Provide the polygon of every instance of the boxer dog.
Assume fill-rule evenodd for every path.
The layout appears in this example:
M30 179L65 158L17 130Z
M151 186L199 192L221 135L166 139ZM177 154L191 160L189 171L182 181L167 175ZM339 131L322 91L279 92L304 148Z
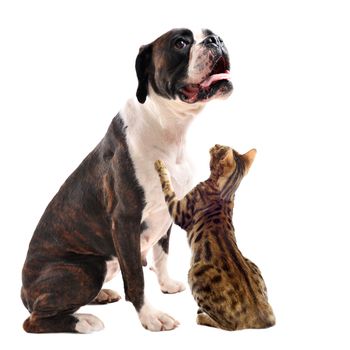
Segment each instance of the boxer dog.
M170 278L167 271L167 262L169 239L172 222L167 209L153 164L156 159L163 159L172 175L172 180L176 193L180 196L191 190L190 167L185 150L185 138L188 125L209 100L228 97L232 90L229 74L230 65L227 50L221 38L208 29L195 33L187 29L173 29L151 43L140 48L136 61L136 71L138 79L137 98L129 100L121 111L112 121L103 139L68 178L48 205L38 224L31 240L23 269L21 298L30 315L23 324L25 331L34 333L61 332L89 333L103 329L103 322L93 315L75 313L82 306L88 304L103 304L117 301L121 297L115 292L101 287L121 269L126 299L132 302L144 327L152 331L172 330L178 325L177 321L165 313L153 308L144 294L144 279L142 265L146 265L146 253L153 248L154 267L161 289L164 293L175 293L184 290L184 285Z

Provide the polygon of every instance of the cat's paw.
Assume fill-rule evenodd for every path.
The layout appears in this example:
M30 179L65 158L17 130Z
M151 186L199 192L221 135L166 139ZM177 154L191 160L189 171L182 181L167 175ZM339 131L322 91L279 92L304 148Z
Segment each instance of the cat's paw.
M186 288L184 284L182 282L170 279L169 279L164 282L160 283L161 291L166 294L172 294L184 291Z
M155 309L146 302L142 307L139 312L139 318L144 328L151 331L161 331L172 330L176 328L180 323L169 315L161 311Z
M165 165L163 161L161 160L156 160L154 164L155 168L157 172L161 172L165 167Z
M221 328L219 324L208 315L206 313L202 312L200 312L197 316L197 320L196 318L197 324L211 327L220 328Z

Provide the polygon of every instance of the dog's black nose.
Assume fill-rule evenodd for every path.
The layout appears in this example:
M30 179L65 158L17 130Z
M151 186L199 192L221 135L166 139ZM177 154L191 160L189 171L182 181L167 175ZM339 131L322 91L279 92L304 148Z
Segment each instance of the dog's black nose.
M208 47L213 46L220 47L224 44L223 43L221 39L221 38L215 35L209 35L208 37L203 40L203 44Z

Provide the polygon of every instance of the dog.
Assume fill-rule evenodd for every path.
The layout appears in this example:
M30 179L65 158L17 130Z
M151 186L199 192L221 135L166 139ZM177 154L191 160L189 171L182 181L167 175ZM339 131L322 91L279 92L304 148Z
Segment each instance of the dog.
M229 73L230 65L228 52L221 38L209 30L202 30L195 33L188 29L174 29L164 34L148 45L141 46L135 64L138 81L136 98L130 99L113 120L101 141L68 178L48 205L37 226L30 243L22 274L21 299L31 315L23 322L24 331L35 333L62 332L88 333L103 329L103 322L93 315L75 313L79 308L87 304L103 304L117 301L121 297L114 291L102 288L103 284L113 278L120 268L122 274L126 300L132 302L144 327L152 332L175 329L179 322L167 314L154 308L144 294L144 279L142 266L147 264L146 257L149 250L153 249L154 267L161 289L165 293L176 293L186 289L183 284L170 278L167 269L167 262L170 232L172 224L153 165L157 158L163 159L171 173L175 190L180 197L192 188L190 166L185 149L186 130L191 122L210 100L228 97L233 89Z

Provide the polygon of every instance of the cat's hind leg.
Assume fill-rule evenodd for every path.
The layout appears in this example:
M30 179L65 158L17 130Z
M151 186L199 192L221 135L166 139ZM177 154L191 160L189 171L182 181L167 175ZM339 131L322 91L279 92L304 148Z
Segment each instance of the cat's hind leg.
M200 309L198 311L196 322L197 320L197 324L206 326L218 328L222 328L218 323L207 314Z

